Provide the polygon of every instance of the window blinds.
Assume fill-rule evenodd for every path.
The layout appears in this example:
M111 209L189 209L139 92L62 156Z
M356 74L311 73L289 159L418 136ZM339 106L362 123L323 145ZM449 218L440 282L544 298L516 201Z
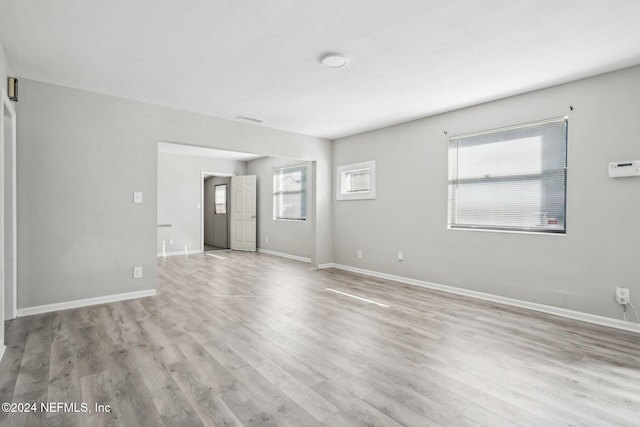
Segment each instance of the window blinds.
M567 118L562 118L485 132L449 138L449 228L467 228L564 233L566 229L565 212L566 182Z
M227 197L226 188L226 184L223 184L214 186L214 200L215 204L214 208L215 214L226 214L226 195Z
M370 169L366 168L368 169L363 169L345 172L345 192L349 193L368 192L370 188Z
M273 195L274 219L302 220L306 219L306 164L299 165L283 167L274 169L273 181L274 189Z

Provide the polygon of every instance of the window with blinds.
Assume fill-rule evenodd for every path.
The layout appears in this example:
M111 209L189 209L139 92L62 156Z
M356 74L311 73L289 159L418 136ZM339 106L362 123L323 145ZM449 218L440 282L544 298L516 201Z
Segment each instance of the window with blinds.
M337 185L336 200L357 200L376 199L375 172L375 161L367 161L354 164L344 165L337 167L336 181Z
M285 220L306 220L306 164L288 166L274 169L273 176L273 211L274 219Z
M344 172L345 188L345 193L349 194L356 193L369 192L370 188L370 168L365 168L367 169L363 169L348 171Z
M566 233L566 179L568 118L561 118L489 131L453 137L449 141L449 205L448 220L450 228L500 230L549 233Z
M214 214L227 214L226 210L227 188L226 184L219 185L214 185L214 203L215 201L214 210Z

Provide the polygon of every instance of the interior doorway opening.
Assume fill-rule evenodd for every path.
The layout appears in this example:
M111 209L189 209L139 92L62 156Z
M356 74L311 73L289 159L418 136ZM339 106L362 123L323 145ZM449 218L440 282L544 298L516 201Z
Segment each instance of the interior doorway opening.
M201 250L204 252L227 250L230 248L230 207L231 175L211 172L202 172L201 192L202 196L201 211L202 222L201 233Z
M243 153L178 143L158 142L158 215L157 256L174 256L195 254L217 249L226 249L265 253L311 263L315 266L317 246L316 231L317 192L316 187L316 163L312 160ZM306 164L304 189L305 218L293 218L275 213L274 206L284 208L296 202L300 192L288 187L275 191L275 173L283 168ZM210 240L209 224L214 221L221 221L228 228ZM207 194L214 200L205 200L205 188L209 188ZM218 190L218 208L215 201L216 186ZM226 182L217 181L219 177L227 178ZM226 193L226 203L220 197ZM223 242L217 240L222 235Z

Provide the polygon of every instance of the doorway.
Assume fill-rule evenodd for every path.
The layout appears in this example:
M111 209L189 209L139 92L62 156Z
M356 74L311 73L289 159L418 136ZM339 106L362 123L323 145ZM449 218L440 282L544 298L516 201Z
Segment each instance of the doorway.
M187 255L219 248L262 252L313 263L319 246L316 239L317 219L316 162L308 160L234 152L179 143L158 142L158 229L157 240L158 256ZM274 211L274 169L306 163L306 218L295 220L276 218ZM218 194L227 194L226 215L215 211L215 184L213 190L205 179L211 177L231 178L225 192L219 187ZM227 238L227 243L212 242L208 235L205 243L205 217L208 229L211 221L226 217L227 232L222 232L222 236ZM328 205L322 204L321 226L326 230ZM204 200L205 186L209 188L208 195L213 194L213 202ZM323 180L331 170L323 170ZM327 250L326 245L319 249Z
M228 174L220 174L216 173L202 172L202 207L201 214L202 218L201 239L203 252L226 250L230 249L229 240L230 235L229 228L229 223L230 219L229 210L229 205L231 186L231 176Z

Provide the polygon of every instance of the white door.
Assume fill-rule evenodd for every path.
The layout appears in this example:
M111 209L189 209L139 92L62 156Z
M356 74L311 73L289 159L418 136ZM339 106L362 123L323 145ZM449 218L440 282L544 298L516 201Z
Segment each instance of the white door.
M231 226L230 235L231 241L230 248L234 250L256 251L256 175L248 175L246 176L235 176L231 177L231 205L230 220Z

